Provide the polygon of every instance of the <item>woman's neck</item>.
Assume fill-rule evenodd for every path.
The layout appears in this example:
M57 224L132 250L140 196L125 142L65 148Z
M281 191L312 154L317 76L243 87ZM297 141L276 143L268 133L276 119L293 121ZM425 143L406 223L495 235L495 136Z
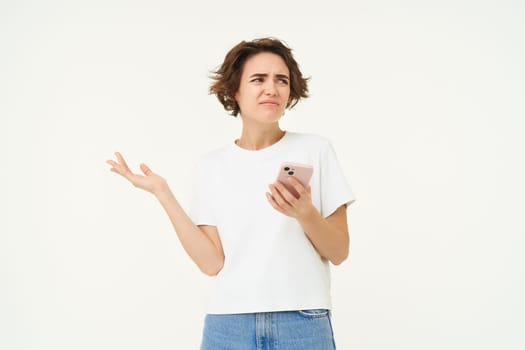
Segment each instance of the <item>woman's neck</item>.
M251 150L259 150L271 146L277 142L285 135L285 131L281 130L277 124L277 127L265 130L257 129L253 129L251 130L243 127L243 130L240 138L234 141L238 146L244 149Z

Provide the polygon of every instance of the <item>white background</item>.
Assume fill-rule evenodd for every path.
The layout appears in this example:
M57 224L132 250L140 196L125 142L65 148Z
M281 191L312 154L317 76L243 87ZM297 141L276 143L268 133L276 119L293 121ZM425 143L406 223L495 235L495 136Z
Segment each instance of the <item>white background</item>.
M0 349L198 349L209 282L184 252L162 208L150 194L140 191L109 170L105 161L121 150L135 171L142 161L167 179L181 204L188 206L194 160L207 151L233 141L240 134L240 120L228 116L214 97L207 94L209 72L221 63L227 51L240 41L268 35L283 39L292 47L305 75L311 76L311 97L282 118L283 129L318 133L331 139L358 201L350 207L351 258L333 269L334 329L339 349L523 349L525 345L525 265L524 250L525 144L525 9L522 1L354 1L335 3L220 1L207 3L166 1L2 1L0 7L0 108L1 124Z

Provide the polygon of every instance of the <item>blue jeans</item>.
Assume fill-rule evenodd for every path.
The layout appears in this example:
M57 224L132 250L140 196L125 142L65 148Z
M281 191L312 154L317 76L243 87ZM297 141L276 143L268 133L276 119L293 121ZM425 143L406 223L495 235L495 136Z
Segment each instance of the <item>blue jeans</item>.
M331 311L324 309L310 309L312 310L234 314L207 314L205 318L201 350L331 350L336 349L331 322Z

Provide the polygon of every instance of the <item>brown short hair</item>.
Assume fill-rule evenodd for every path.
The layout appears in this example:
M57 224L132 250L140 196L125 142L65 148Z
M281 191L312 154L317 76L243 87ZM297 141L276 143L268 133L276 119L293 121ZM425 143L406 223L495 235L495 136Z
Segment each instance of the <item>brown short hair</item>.
M286 108L292 108L298 103L300 99L308 97L308 88L307 83L310 78L304 78L297 63L293 57L292 50L279 40L274 38L259 38L248 42L242 41L230 50L226 55L223 63L218 69L212 72L211 78L213 82L209 90L209 94L215 94L225 109L233 116L237 116L240 111L240 109L234 98L235 93L238 91L245 62L251 57L259 53L266 52L277 54L283 59L289 70L290 74L290 96Z

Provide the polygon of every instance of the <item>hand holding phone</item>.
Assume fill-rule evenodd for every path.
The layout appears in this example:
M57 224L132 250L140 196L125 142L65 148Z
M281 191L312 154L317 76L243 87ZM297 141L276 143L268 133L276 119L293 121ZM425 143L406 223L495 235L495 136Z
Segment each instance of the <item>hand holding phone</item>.
M297 198L299 198L299 194L291 184L288 180L288 176L292 176L299 181L302 185L306 187L310 180L313 173L313 168L311 165L291 162L283 162L280 167L277 178L288 190L293 195Z

